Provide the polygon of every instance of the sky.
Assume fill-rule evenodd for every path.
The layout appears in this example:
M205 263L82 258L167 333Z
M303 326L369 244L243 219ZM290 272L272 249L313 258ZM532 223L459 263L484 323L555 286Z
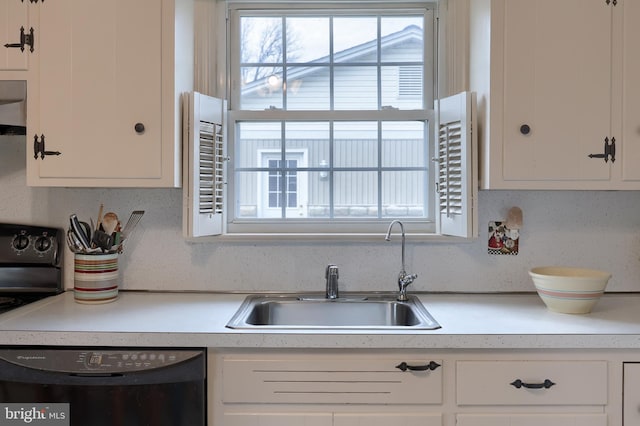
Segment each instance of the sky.
M295 34L295 41L298 47L296 51L296 62L302 62L309 61L329 55L329 19L320 17L288 17L287 22L291 34ZM338 52L372 40L376 38L377 28L376 17L334 17L334 52ZM382 36L401 30L410 25L422 26L423 18L419 17L383 17L381 25ZM260 32L259 25L255 25L255 29ZM264 20L279 18L259 18Z

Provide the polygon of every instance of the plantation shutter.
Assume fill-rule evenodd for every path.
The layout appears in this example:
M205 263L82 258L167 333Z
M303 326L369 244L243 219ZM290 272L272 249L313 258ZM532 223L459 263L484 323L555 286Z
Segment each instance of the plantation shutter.
M226 103L222 100L204 95L197 92L185 94L183 98L183 157L184 161L183 188L183 234L189 238L216 235L223 233L222 219L224 206L224 175L226 120Z
M475 93L465 92L436 101L438 170L437 174L438 194L437 200L438 210L438 225L440 234L469 238L477 236L477 225L474 221L474 211L477 207L477 180L475 167L477 154L476 132L472 124L475 117Z

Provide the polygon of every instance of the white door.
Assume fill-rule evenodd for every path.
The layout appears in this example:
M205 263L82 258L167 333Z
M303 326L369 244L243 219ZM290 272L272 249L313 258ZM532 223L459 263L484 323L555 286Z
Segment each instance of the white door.
M333 426L387 426L391 425L396 426L442 426L442 414L438 413L379 413L335 413Z
M456 426L538 426L542 425L547 426L607 426L607 414L460 414L456 416Z
M623 17L622 64L622 109L623 126L622 137L623 149L621 157L622 173L622 181L636 181L640 180L640 141L640 82L638 78L640 74L640 52L637 43L640 38L640 26L636 24L640 18L640 2L631 0L619 4L623 9L618 11Z
M225 413L223 424L225 426L332 426L332 413Z
M504 157L503 172L505 180L544 181L589 180L609 180L612 161L605 162L603 158L589 158L590 154L604 154L605 138L611 138L611 77L612 7L602 0L505 0L504 5L505 10L504 47L504 102L503 123Z
M95 178L160 178L162 171L161 93L162 59L162 2L154 0L118 1L79 0L60 0L53 2L46 1L40 4L39 56L40 60L39 133L45 134L45 150L60 151L61 155L29 160L38 166L38 178L74 178L79 181Z
M25 35L30 35L31 24L29 20L30 1L8 0L3 0L0 4L0 70L26 70L28 67L28 60L31 53L30 46L24 46L24 50L16 47L5 47L5 45L13 45L20 42L21 36L21 28Z
M640 363L624 363L624 385L623 416L623 425L626 426L636 425L640 424Z

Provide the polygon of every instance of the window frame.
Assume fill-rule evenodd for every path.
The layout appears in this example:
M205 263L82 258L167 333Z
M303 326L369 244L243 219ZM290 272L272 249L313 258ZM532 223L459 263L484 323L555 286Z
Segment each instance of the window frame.
M260 111L238 110L233 107L240 104L240 90L230 90L239 83L233 81L233 71L240 71L240 55L232 55L231 51L240 52L240 16L250 15L257 10L265 16L283 16L282 10L299 9L301 15L308 14L308 9L319 10L324 9L332 16L353 14L353 8L363 10L363 1L345 4L308 2L290 3L255 2L251 3L232 1L229 5L227 35L230 47L227 53L227 64L229 100L228 153L233 158L233 145L236 135L235 123L250 119L272 121L318 121L317 112L302 110L294 111L270 110ZM362 14L380 14L387 16L419 12L425 16L425 38L423 75L430 75L429 84L423 84L424 108L417 110L397 110L384 108L365 111L322 111L322 119L341 121L427 121L429 130L428 158L433 158L435 151L435 111L426 107L435 96L437 80L436 36L437 26L437 2L426 1L418 3L410 1L387 6L374 2L367 2L369 8ZM291 218L279 219L253 219L235 218L235 203L229 202L225 211L224 221L226 234L235 235L247 234L252 235L306 236L346 237L378 235L394 217L370 220L364 219L344 219L318 220L310 219L296 220ZM428 174L429 196L427 218L400 218L406 226L407 233L428 236L437 235L436 205L437 199L435 192L436 167L429 163ZM227 164L227 198L230 194L235 183L234 163L230 160ZM427 32L433 28L433 35Z

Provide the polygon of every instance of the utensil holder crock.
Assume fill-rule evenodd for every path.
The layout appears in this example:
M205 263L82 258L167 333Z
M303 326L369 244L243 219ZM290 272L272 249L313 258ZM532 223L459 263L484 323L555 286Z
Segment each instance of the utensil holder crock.
M119 276L118 261L118 253L104 254L75 254L74 265L74 297L76 302L88 304L98 304L112 302L118 297Z

